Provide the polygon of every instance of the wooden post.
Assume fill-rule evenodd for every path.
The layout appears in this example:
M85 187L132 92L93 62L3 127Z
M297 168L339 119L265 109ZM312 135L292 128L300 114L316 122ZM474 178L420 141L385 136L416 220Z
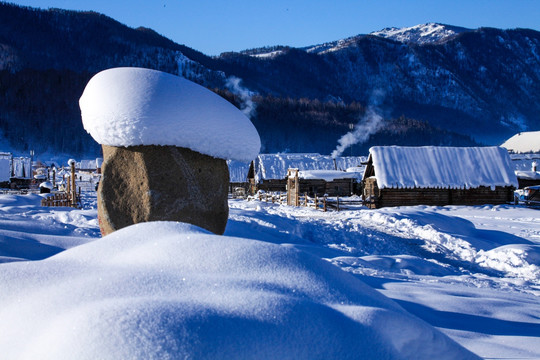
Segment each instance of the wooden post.
M315 198L314 202L315 206L314 206L316 210L318 207L318 198L316 192L315 194Z
M327 210L327 197L325 196L323 200L323 211L326 212Z
M339 212L340 211L340 207L339 196L337 196L337 211Z
M75 161L71 160L73 161L70 161L71 171L71 206L73 207L77 207L77 191L76 187L75 170Z

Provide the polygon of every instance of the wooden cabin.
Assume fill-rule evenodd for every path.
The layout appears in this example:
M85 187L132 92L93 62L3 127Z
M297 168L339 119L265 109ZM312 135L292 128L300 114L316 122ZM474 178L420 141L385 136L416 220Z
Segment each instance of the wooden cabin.
M9 187L10 180L11 176L11 169L12 155L13 154L9 153L0 152L0 188L5 188Z
M31 158L25 157L12 157L11 169L10 186L13 189L26 189L30 187L32 183L33 179L33 175L32 162Z
M300 177L300 190L311 195L337 194L342 195L350 195L356 188L356 184L361 180L351 180L352 177L361 179L361 175L355 174L355 176L349 174L351 169L363 173L363 164L368 159L364 157L339 157L335 158L314 153L297 154L293 153L278 154L260 154L250 165L247 176L250 192L252 194L258 190L275 192L280 191L285 193L287 185L287 175L288 169L298 169L302 175ZM320 176L316 178L317 171L336 171L343 176L334 176L332 180Z
M510 155L518 182L520 190L526 187L540 185L540 153L516 154L511 153Z
M233 196L243 188L243 192L247 195L249 187L248 180L248 172L251 164L235 160L226 160L229 172L229 193L233 195Z
M516 175L518 179L519 188L522 189L526 187L540 185L540 131L532 131L528 132L521 132L512 136L500 146L507 149L510 155Z
M535 170L537 169L533 169L529 171L524 171L516 170L515 173L517 177L519 190L520 189L527 187L540 185L540 171Z
M298 176L299 190L300 194L306 194L312 197L316 195L321 196L327 195L332 197L337 196L349 196L355 193L360 182L363 173L350 171L330 170L304 170L299 172Z
M397 206L430 205L436 206L457 205L503 204L513 201L513 191L518 185L510 159L506 150L499 147L437 147L431 146L417 147L378 146L371 148L362 183L364 198L368 207L375 208Z

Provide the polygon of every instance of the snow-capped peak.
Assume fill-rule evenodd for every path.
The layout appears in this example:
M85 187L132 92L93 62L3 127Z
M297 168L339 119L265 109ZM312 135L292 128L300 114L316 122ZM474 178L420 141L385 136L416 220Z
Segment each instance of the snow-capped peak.
M370 35L382 37L405 43L415 43L422 44L438 42L446 39L462 32L468 31L468 29L464 28L440 24L434 23L427 23L410 27L398 28L393 27L370 33Z

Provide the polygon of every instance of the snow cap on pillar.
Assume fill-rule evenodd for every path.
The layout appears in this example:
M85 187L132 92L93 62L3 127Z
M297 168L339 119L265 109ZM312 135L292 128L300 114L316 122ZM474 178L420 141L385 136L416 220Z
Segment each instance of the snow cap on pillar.
M249 119L239 110L223 98L207 89L184 78L155 70L140 68L113 68L98 73L88 83L79 101L84 129L100 144L121 147L141 145L167 145L187 148L212 157L249 162L257 156L261 146L259 134Z

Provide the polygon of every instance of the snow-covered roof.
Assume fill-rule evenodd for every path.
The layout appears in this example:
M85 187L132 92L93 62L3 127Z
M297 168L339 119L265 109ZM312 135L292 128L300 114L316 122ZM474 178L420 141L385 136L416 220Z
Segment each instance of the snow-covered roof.
M295 168L301 171L314 170L345 170L349 168L361 166L362 163L367 161L367 157L363 156L353 157L336 157L334 162L334 158L328 155L321 155L317 153L282 153L278 154L259 154L255 160L255 179L258 182L264 179L284 179L287 175L288 168Z
M372 159L378 186L382 188L475 188L481 186L511 186L518 187L517 179L508 154L504 148L498 147L437 147L433 146L419 147L378 146L370 148L370 155Z
M220 96L201 86L183 78L159 71L140 68L114 68L100 72L89 81L80 100L82 119L84 127L99 144L117 146L154 145L169 145L189 148L200 153L219 158L250 162L260 151L260 138L251 121L239 110Z
M540 172L538 171L520 171L516 170L515 173L517 177L521 179L536 180L540 180Z
M529 153L540 152L540 131L531 131L529 132L522 132L515 135L510 138L501 145L501 147L505 148L515 153Z
M51 182L50 181L46 181L39 184L40 189L41 188L53 189L53 186Z
M337 170L305 170L303 171L299 171L299 179L309 179L324 180L328 182L333 181L337 179L361 179L363 173L357 172L349 172Z
M531 171L533 167L533 163L540 164L540 153L532 154L533 153L521 154L511 153L510 156L514 170L519 171Z
M94 160L82 160L78 163L76 167L80 169L90 170L94 170L98 167L97 166L95 158Z
M247 177L250 165L251 164L239 161L231 160L227 160L227 164L229 169L229 181L239 183L247 181Z

